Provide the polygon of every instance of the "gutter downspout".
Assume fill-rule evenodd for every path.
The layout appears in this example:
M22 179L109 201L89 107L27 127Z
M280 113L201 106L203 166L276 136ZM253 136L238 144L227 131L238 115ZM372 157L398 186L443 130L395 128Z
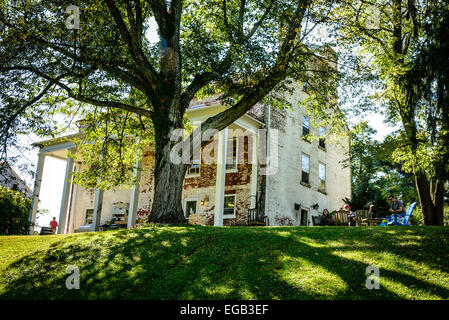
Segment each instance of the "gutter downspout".
M265 163L266 168L270 165L269 160L270 162L270 140L271 118L271 105L267 102L266 109L266 137L265 141L266 145L266 153L265 157L266 161L266 165ZM265 211L264 215L268 217L268 194L268 189L269 183L268 174L265 174L265 202L264 207ZM270 225L269 217L268 220L268 225ZM266 172L264 173L267 173L267 169Z

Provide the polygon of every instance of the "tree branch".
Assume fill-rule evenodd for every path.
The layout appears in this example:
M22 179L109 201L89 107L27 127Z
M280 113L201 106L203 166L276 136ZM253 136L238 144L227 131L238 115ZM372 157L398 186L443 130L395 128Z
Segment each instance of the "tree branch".
M271 10L276 0L272 0L262 16L255 24L251 30L244 38L244 42L248 41L255 33L266 18ZM243 31L242 29L242 33L243 35Z
M53 77L42 72L34 67L30 66L14 66L12 67L6 67L0 68L0 71L4 72L7 71L19 70L31 72L40 77L49 81L58 86L62 89L66 91L67 95L71 98L75 100L97 106L106 107L112 107L139 114L143 116L150 117L152 113L148 110L139 108L119 102L113 101L104 101L95 99L90 97L75 93L73 91L69 86L59 81L64 75Z
M308 4L308 0L303 3L299 3L289 24L286 36L283 40L277 57L275 66L268 72L266 76L252 87L249 88L243 98L232 107L216 115L209 118L202 124L201 128L202 132L209 129L214 129L221 130L227 127L244 114L267 95L271 91L285 78L290 59L296 46L295 41L298 33L297 31L301 26L301 22Z
M126 45L127 45L129 53L130 53L134 60L140 68L140 70L145 77L151 87L154 95L156 92L156 88L160 86L160 81L158 73L156 71L145 56L137 41L133 41L133 40L119 10L115 5L114 1L110 0L105 0L111 14Z

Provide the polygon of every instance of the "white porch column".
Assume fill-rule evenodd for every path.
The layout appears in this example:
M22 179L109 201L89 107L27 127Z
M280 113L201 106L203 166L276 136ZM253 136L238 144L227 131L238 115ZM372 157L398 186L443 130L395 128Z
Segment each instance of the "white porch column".
M96 190L94 202L93 217L92 227L91 231L98 231L100 223L101 217L102 206L104 191L98 188Z
M219 132L218 137L218 147L217 162L216 181L215 204L214 222L214 226L223 226L224 197L225 185L226 170L227 148L227 141L228 129L226 128Z
M68 207L72 177L74 161L69 155L70 150L69 148L66 163L66 168L65 172L63 190L60 208L58 227L57 234L61 234L65 233Z
M252 135L252 170L251 174L250 193L250 198L251 196L250 204L250 208L256 208L257 191L258 173L258 138L257 133L256 133Z
M136 218L138 205L138 201L140 190L140 183L141 173L142 163L139 159L136 163L134 170L134 174L136 178L136 182L131 190L130 195L130 203L128 213L128 222L127 227L129 228L136 223Z
M39 195L41 186L43 170L45 159L46 154L41 150L40 150L38 155L38 159L35 179L33 191L31 208L29 217L29 221L33 223L35 222L36 215L39 201ZM30 225L30 234L32 235L34 231L34 227Z

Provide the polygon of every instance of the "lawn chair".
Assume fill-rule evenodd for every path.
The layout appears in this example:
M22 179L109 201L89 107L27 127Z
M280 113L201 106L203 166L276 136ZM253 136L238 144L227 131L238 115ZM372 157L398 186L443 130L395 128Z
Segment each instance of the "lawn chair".
M410 204L405 214L392 214L391 216L387 216L388 221L387 225L392 226L405 226L409 225L409 221L414 210L417 204L415 201L414 203Z
M368 224L366 221L366 219L370 219L371 217L371 213L367 210L357 210L356 212L355 210L355 215L357 226L368 226Z
M52 235L53 233L53 229L50 227L41 227L41 230L39 234L42 235Z
M337 226L348 226L349 224L349 218L348 211L343 210L339 210L334 213L334 218L336 227Z

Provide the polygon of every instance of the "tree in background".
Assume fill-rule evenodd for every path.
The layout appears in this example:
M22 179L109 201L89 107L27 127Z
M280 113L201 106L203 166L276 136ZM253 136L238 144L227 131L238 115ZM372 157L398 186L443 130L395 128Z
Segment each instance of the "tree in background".
M397 144L394 134L385 137L383 141L377 141L374 137L377 132L364 121L354 125L351 131L351 152L350 156L352 172L352 197L350 201L351 207L358 209L368 209L370 204L374 204L381 215L387 215L389 206L388 198L390 194L394 194L406 203L416 202L418 198L413 175L404 171L401 164L393 161L392 153L396 150Z
M408 151L398 152L397 157L405 163L408 172L415 172L417 188L422 208L424 213L424 224L443 224L444 210L444 191L449 179L449 45L447 38L449 31L449 1L428 1L423 11L421 21L414 23L423 29L422 34L423 40L418 43L415 53L408 64L408 68L403 77L407 93L406 102L416 110L416 134Z
M368 125L367 122L361 122L354 125L351 131L351 141L350 162L352 173L352 195L350 203L351 207L359 209L367 208L371 202L378 205L379 199L379 190L375 183L375 179L377 178L378 169L375 157L377 142L374 138L375 130Z
M447 73L448 67L447 42L444 37L447 33L447 1L421 0L376 0L369 3L362 1L350 2L342 1L336 11L336 19L340 24L340 43L352 48L355 42L360 48L359 64L364 66L372 75L380 80L376 100L384 106L392 123L401 123L402 129L395 138L393 159L402 165L403 171L413 174L425 225L441 225L443 221L444 186L448 179L447 170L449 152L448 133Z
M27 234L30 226L29 218L29 214L31 207L31 200L27 198L24 194L18 191L11 190L4 187L0 186L0 235L8 235Z

